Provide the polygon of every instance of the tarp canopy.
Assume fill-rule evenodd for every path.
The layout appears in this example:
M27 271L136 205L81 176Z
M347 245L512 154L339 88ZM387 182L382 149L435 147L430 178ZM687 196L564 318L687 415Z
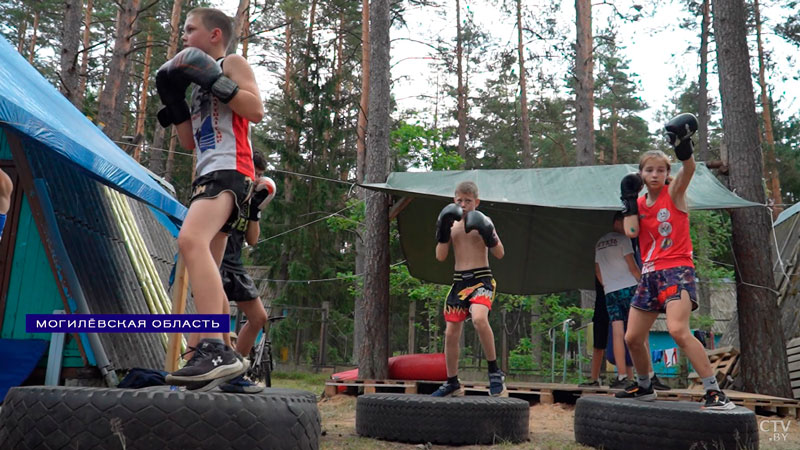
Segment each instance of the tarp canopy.
M27 62L6 39L0 36L0 125L10 127L35 140L87 171L98 180L162 211L178 223L182 223L187 209L181 204L158 183L134 160L108 138Z
M454 264L451 251L447 262L438 262L434 257L436 219L441 208L453 201L454 189L459 182L470 180L477 183L481 201L479 209L492 218L505 248L505 257L499 261L490 256L490 263L500 292L516 294L538 294L577 289L594 289L594 245L601 236L611 230L614 212L621 210L619 186L623 176L639 169L634 165L590 166L536 169L417 172L396 172L389 175L386 183L364 184L366 188L413 199L398 216L401 245L411 275L423 280L444 284L451 283ZM690 210L724 209L761 206L740 198L724 187L704 165L699 163L687 193ZM676 174L681 165L673 164L671 173Z

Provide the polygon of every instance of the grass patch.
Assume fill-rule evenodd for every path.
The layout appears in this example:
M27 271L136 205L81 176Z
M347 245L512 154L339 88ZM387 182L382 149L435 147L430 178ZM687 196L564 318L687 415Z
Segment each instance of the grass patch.
M301 372L283 372L277 371L272 373L272 387L297 389L309 391L319 395L323 392L325 381L329 379L329 374Z

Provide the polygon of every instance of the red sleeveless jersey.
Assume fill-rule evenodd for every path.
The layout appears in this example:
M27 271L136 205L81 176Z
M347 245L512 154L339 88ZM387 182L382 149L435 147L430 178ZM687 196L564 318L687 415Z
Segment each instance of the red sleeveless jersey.
M653 206L647 206L647 196L638 197L639 219L640 230L639 237L641 255L643 264L642 273L645 273L683 266L694 267L692 259L693 248L690 235L688 213L678 210L670 197L668 187L664 187Z

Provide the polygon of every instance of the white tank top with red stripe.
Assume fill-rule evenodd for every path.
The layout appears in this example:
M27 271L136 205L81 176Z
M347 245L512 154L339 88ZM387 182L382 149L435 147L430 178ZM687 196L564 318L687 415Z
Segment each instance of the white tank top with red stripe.
M235 170L253 179L255 178L250 135L250 123L244 118L232 111L230 107L211 94L194 85L191 98L191 116L197 159L196 173L197 177L219 170ZM221 68L223 59L218 59L217 63Z

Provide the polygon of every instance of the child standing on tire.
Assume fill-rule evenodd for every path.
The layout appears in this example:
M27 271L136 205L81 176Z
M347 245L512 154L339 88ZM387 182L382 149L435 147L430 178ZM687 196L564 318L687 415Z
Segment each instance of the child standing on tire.
M682 165L675 178L669 181L670 165L668 157L662 151L649 151L640 157L639 172L626 175L621 182L625 234L631 238L639 237L643 265L641 278L632 301L625 341L628 345L637 373L637 381L632 383L622 392L615 394L619 398L633 398L652 402L656 397L648 372L650 356L647 351L646 341L651 327L659 313L665 313L669 333L688 358L701 378L706 391L703 407L707 409L726 410L736 407L719 388L703 346L689 331L690 312L698 307L686 193L695 169L691 137L697 129L697 119L691 113L677 115L666 124L667 137ZM637 196L643 185L647 188L646 196Z
M488 262L488 252L500 260L504 255L504 248L490 219L476 209L480 203L477 184L467 180L457 186L453 203L446 206L438 217L436 235L436 260L443 261L447 258L451 240L455 259L455 271L453 285L445 301L444 316L446 321L445 340L445 351L448 380L431 395L438 397L463 396L464 392L458 378L459 343L464 321L470 316L480 340L488 362L490 396L508 396L504 381L504 374L497 365L494 336L488 320L496 286Z
M159 68L156 78L157 90L164 107L158 114L159 123L165 127L175 125L180 144L187 149L196 151L197 159L196 174L189 208L178 238L179 251L185 262L197 312L201 314L221 314L226 300L219 271L228 233L247 207L255 177L250 136L250 123L259 123L263 117L263 106L252 69L244 58L234 54L226 56L226 50L233 34L232 20L219 10L210 8L195 8L187 14L182 38L185 48ZM190 351L192 355L186 366L166 376L166 383L209 388L242 374L246 369L244 359L223 342L221 333L209 332L196 337L202 338ZM193 84L190 106L185 103L185 92Z

